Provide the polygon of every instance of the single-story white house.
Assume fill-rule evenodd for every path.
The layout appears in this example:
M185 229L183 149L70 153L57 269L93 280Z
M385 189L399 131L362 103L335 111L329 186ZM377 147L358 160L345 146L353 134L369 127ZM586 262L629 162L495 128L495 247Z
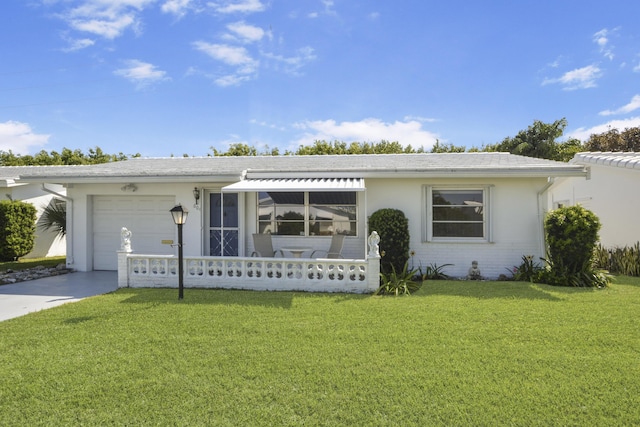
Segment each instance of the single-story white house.
M43 211L55 198L62 199L66 196L66 189L61 185L54 184L42 187L42 184L21 182L20 175L28 175L30 170L34 168L30 166L21 167L17 166L2 166L0 170L0 200L18 200L33 204L37 211L37 221L36 234L33 251L21 258L35 258L59 256L64 256L66 252L66 241L64 237L59 237L55 231L42 229L39 225ZM38 169L39 173L44 170Z
M139 158L99 165L32 168L22 173L18 182L61 186L66 189L68 216L67 239L67 266L80 271L120 269L117 252L121 247L121 231L123 227L131 232L132 254L151 254L159 256L135 271L151 270L165 274L165 259L176 255L177 228L169 211L178 203L189 210L188 220L183 228L185 257L194 257L186 274L194 277L213 265L209 258L225 259L230 270L235 259L245 262L254 250L252 234L271 233L274 249L302 245L312 249L327 249L334 233L345 235L342 257L352 260L365 260L368 253L367 239L372 230L367 230L367 219L376 209L391 208L402 210L409 220L411 267L454 264L443 271L453 277L465 277L473 260L478 261L482 276L494 279L521 262L522 255L544 256L543 218L548 208L548 189L556 179L570 177L583 180L587 174L585 166L501 153L476 153L226 157L180 158Z
M599 217L602 227L599 234L601 244L607 248L631 246L640 241L640 223L638 219L640 211L640 153L630 152L585 152L576 154L570 163L587 169L587 178L569 177L559 177L551 188L549 193L552 198L551 204L553 208L579 204L595 213Z

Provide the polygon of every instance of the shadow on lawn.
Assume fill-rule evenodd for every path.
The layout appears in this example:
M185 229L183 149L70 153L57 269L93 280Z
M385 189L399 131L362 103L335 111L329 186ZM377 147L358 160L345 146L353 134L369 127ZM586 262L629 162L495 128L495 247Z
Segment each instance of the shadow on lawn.
M184 299L178 300L178 290L174 288L122 288L115 292L121 295L130 295L121 303L142 304L150 304L154 305L163 304L199 304L222 305L242 305L284 308L289 309L292 305L293 297L295 293L291 292L278 292L239 290L217 289L200 289L184 288Z
M564 299L554 294L561 292L561 288L525 282L480 281L435 281L425 281L421 288L415 295L418 296L441 295L468 297L482 299L518 299L537 300L560 301ZM575 291L576 288L568 288Z

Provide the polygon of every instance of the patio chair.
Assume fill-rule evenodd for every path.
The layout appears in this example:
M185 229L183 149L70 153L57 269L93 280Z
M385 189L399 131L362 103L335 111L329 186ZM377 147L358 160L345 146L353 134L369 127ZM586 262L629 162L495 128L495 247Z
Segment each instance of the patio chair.
M282 258L284 255L282 250L274 250L272 243L271 234L266 234L254 233L253 236L254 250L251 255L253 257L274 257L278 252Z
M328 250L314 250L311 254L311 258L313 258L316 252L326 252L326 258L334 259L339 258L344 258L341 254L343 246L344 240L345 235L341 234L333 234L332 237L330 246Z

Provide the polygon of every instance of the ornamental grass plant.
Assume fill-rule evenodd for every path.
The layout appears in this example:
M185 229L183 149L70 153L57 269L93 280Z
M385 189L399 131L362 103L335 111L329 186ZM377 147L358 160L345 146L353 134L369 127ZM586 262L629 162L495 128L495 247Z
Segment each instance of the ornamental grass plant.
M184 300L178 301L176 289L124 289L0 323L0 426L100 425L281 426L344 425L408 426L441 425L640 425L640 334L640 278L621 277L606 289L555 287L525 282L427 281L415 294L402 298L362 295L186 289Z

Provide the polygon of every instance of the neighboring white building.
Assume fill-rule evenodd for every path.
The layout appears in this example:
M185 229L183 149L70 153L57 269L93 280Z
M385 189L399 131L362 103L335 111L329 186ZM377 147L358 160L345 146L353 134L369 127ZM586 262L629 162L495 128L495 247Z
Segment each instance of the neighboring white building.
M176 232L169 210L179 202L190 211L184 230L184 256L249 256L253 250L252 233L271 232L275 248L294 245L324 249L328 247L331 233L346 234L343 252L344 258L363 259L367 250L367 218L379 208L401 209L409 219L413 267L452 264L445 272L456 277L465 277L472 261L477 260L483 276L493 279L520 262L523 255L544 256L542 220L547 209L547 191L554 178L569 177L585 178L586 172L583 166L501 153L449 153L437 154L167 158L141 158L99 165L32 169L20 176L20 182L64 186L68 197L67 261L69 267L82 271L116 269L121 227L131 230L134 254L175 254L178 250L167 243L176 241Z
M33 204L37 211L36 236L34 244L34 249L28 254L21 258L36 258L58 256L64 256L66 252L66 241L64 237L60 238L55 232L44 230L38 226L43 210L54 198L55 193L59 194L58 198L62 198L66 194L66 190L60 185L48 185L43 188L42 184L36 183L28 183L20 182L19 178L21 174L26 173L34 168L29 166L25 167L0 167L0 200L18 200ZM39 167L38 171L43 171Z
M640 212L640 153L628 152L585 152L576 154L569 163L585 167L588 172L587 178L573 177L558 178L551 188L552 207L569 206L579 204L595 213L599 217L602 227L599 234L602 245L608 248L630 246L640 241L640 224L638 220Z

